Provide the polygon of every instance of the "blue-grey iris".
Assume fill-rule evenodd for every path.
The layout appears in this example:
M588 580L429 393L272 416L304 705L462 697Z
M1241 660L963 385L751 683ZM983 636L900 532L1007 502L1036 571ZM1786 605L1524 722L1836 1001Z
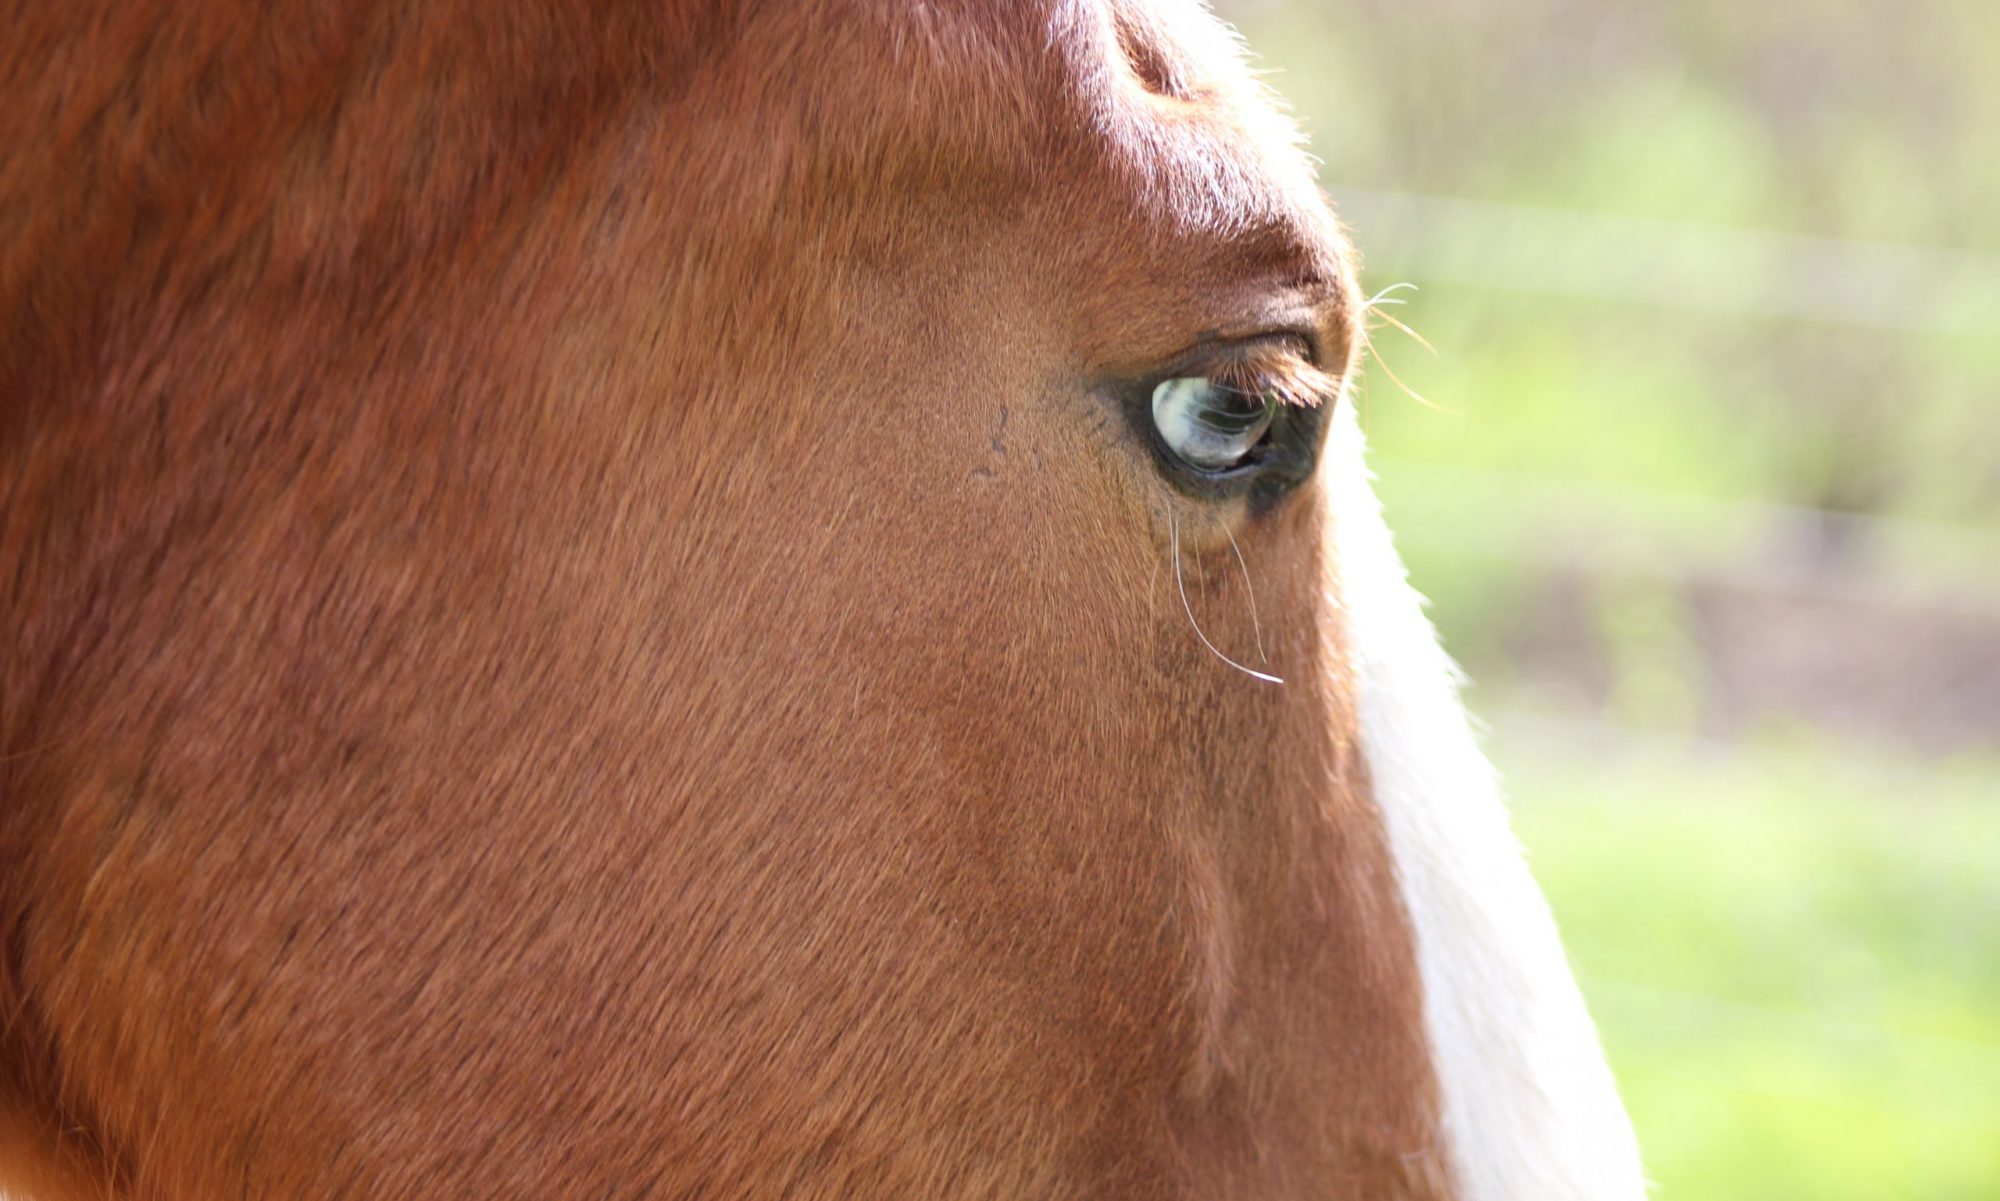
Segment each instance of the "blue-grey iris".
M1165 380L1153 390L1152 417L1163 441L1178 457L1194 467L1208 471L1224 470L1241 464L1270 427L1276 411L1276 400L1267 393L1240 390L1204 377L1184 377Z

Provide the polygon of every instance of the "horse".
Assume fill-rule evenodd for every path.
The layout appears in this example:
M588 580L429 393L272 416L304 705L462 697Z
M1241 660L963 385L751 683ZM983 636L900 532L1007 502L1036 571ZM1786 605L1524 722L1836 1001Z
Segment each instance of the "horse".
M0 34L0 582L0 1191L29 1198L1399 1198L1435 1201L1641 1197L1636 1144L1553 925L1372 495L1349 387L1368 323L1353 251L1290 124L1217 19L1188 2L345 0L282 11L241 1L27 0Z

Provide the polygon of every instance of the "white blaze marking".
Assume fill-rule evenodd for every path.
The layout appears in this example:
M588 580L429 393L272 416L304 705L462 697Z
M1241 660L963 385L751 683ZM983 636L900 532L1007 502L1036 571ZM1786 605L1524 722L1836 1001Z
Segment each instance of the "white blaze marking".
M1441 1094L1443 1126L1462 1201L1637 1201L1645 1192L1634 1135L1559 941L1551 914L1513 835L1492 769L1479 748L1459 698L1457 670L1441 649L1393 546L1365 468L1363 439L1349 401L1334 421L1323 478L1332 509L1335 553L1356 686L1361 742L1412 926L1425 997L1425 1022Z

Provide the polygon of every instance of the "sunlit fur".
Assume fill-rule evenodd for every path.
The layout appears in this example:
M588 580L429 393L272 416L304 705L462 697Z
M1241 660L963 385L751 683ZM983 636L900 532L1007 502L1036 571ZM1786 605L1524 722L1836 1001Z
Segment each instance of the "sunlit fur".
M1117 399L1199 346L1294 330L1309 340L1316 395L1350 372L1360 307L1346 246L1288 126L1249 80L1227 35L1193 5L451 0L271 7L236 1L35 0L0 18L0 1188L80 1198L1087 1198L1093 1201L1539 1196L1480 1130L1507 1089L1458 1087L1520 1010L1441 1043L1437 959L1462 946L1404 860L1418 854L1370 783L1365 651L1347 627L1325 476L1260 509L1176 492ZM1522 1016L1529 1090L1550 1046L1592 1053L1567 1002ZM1490 928L1556 973L1540 911L1511 907ZM1190 614L1218 647L1264 650L1275 687L1223 665L1192 635ZM1145 603L1171 562L1188 604ZM1556 1108L1616 1101L1588 1088L1550 1094ZM1522 1137L1590 1128L1565 1111ZM1534 1163L1582 1154L1552 1134Z

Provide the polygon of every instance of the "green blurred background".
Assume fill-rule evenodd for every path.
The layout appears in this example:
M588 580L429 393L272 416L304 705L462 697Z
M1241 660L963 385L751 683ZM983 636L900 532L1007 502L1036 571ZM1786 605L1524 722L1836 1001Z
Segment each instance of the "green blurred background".
M1407 282L1380 309L1424 336L1436 354L1381 318L1360 399L1392 525L1449 645L1477 682L1469 697L1509 782L1519 829L1558 914L1664 1201L2000 1198L2000 3L1943 1L1226 0L1219 4L1308 129L1326 184L1363 250L1369 291Z

